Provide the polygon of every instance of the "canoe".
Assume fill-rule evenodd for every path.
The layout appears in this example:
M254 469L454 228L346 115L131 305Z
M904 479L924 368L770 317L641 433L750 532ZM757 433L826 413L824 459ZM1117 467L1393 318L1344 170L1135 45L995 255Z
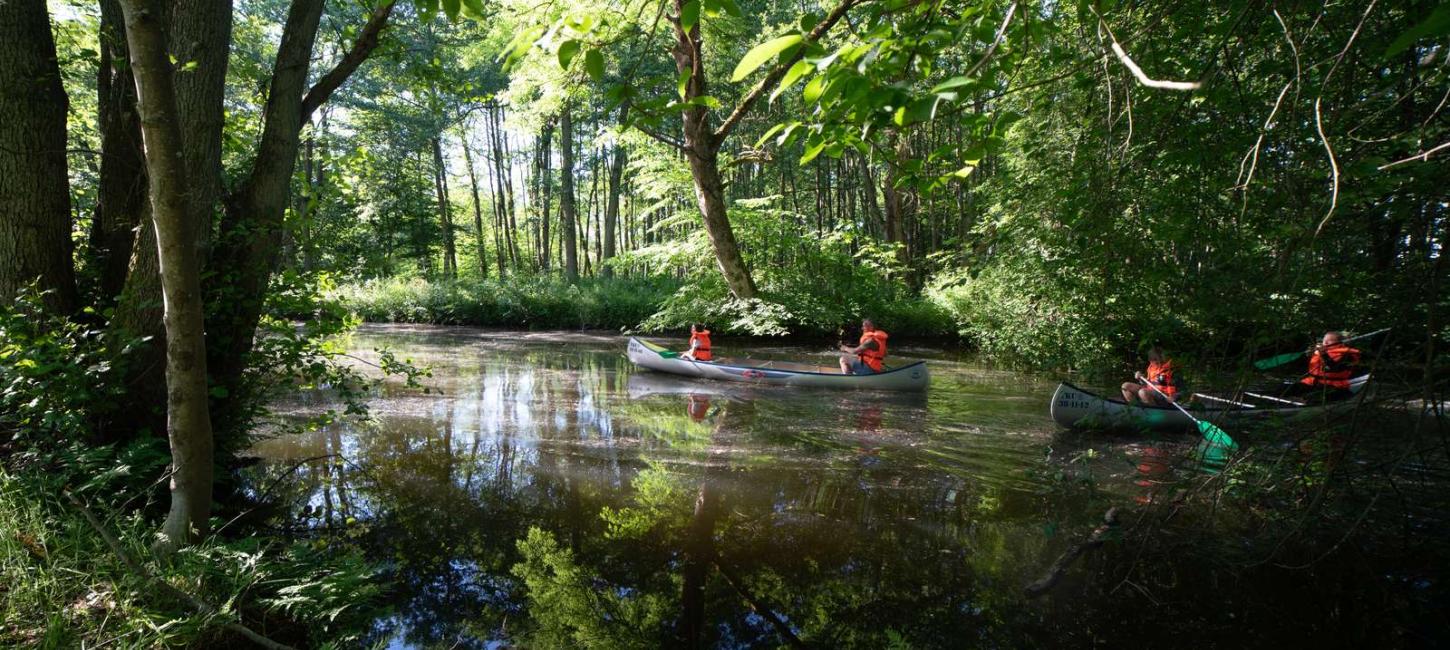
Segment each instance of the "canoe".
M661 346L630 337L627 353L630 361L640 367L656 371L691 377L756 384L843 389L904 391L924 391L929 380L926 362L918 362L894 368L888 367L883 372L869 375L844 375L835 367L767 360L722 358L709 362L700 362L679 358L677 353Z
M1051 400L1050 413L1056 423L1066 428L1099 430L1108 429L1128 429L1170 432L1194 428L1192 420L1176 408L1136 404L1130 405L1117 398L1106 397L1065 382L1058 386ZM1291 422L1349 411L1359 405L1360 399L1349 399L1324 403L1297 405L1241 397L1235 400L1213 399L1213 406L1189 405L1189 411L1197 418L1223 428L1279 422ZM1351 390L1357 394L1367 385L1369 374L1351 379Z

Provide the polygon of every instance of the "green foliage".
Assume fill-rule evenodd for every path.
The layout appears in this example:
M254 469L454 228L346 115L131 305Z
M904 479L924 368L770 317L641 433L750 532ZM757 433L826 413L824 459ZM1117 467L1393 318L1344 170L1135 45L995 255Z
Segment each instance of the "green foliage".
M126 359L139 341L125 339L104 329L48 314L37 294L25 292L9 305L0 306L0 434L9 432L14 444L30 448L51 450L86 438L96 420L116 410L125 390L122 384Z
M379 583L371 566L354 551L335 548L320 554L305 543L266 544L253 537L223 543L215 540L185 550L162 564L152 559L148 547L154 525L138 511L106 516L104 509L91 506L133 559L138 557L148 571L181 590L221 608L215 614L201 614L162 593L154 584L125 565L107 546L74 506L63 501L53 481L43 475L0 472L0 630L0 646L82 647L122 641L126 647L168 647L214 645L225 637L220 624L242 619L278 639L309 646L354 641L379 614ZM256 626L259 617L275 618L274 613L285 614L293 623Z
M541 328L632 329L655 312L661 300L678 286L678 282L665 278L585 280L572 285L561 278L550 276L512 277L505 281L487 280L433 281L397 278L370 281L338 288L332 295L367 321L402 322Z
M738 201L731 211L737 237L753 269L762 298L753 301L733 298L718 272L706 233L694 230L682 240L659 244L625 255L621 263L645 264L653 268L681 268L687 281L642 326L648 330L683 328L694 322L706 322L719 331L767 335L794 333L832 333L864 317L871 317L883 328L902 335L932 336L949 334L952 329L945 312L914 294L906 282L894 248L865 239L848 228L819 233L815 238L800 238L795 232L806 216L774 207L778 198Z

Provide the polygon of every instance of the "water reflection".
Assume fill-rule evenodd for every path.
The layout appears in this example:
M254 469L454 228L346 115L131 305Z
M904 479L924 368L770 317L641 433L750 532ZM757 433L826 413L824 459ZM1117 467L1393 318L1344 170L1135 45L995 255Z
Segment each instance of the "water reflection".
M818 392L700 382L632 371L618 337L497 334L470 330L362 334L357 351L387 345L433 367L440 397L387 386L367 424L348 423L259 444L261 484L299 464L282 521L345 534L386 566L399 588L391 616L377 624L376 639L397 646L483 647L502 642L532 647L781 646L1018 646L1102 638L1095 623L1059 606L1023 604L1021 590L1070 543L1066 532L1092 527L1107 503L1150 502L1170 487L1183 443L1102 439L1057 432L1042 412L1052 385L945 361L933 368L933 388L927 396Z

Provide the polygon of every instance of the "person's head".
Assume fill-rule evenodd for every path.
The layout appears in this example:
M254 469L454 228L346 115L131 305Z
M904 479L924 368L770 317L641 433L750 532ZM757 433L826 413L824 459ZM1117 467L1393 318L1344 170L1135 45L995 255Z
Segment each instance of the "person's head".
M870 332L876 329L875 325L873 321L869 319L863 319L861 324L863 332Z
M1323 336L1322 341L1322 345L1327 347L1328 346L1339 344L1342 340L1342 333L1335 331L1327 331Z
M692 333L698 332L702 332L706 331L704 324L696 322L697 323L692 323L691 328Z
M1161 346L1155 345L1148 351L1148 358L1151 363L1162 363L1167 359L1166 354Z

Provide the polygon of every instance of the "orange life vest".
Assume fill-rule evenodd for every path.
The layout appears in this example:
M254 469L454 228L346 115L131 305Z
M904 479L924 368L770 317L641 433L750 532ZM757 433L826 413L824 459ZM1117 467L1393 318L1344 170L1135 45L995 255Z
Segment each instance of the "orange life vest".
M699 361L708 361L712 360L710 337L710 332L707 330L701 330L691 334L689 343L694 349L694 358ZM697 341L699 345L695 348Z
M1359 363L1361 351L1340 343L1318 351L1310 356L1308 374L1300 382L1312 386L1319 386L1335 389L1349 389L1353 366Z
M1171 359L1165 359L1162 363L1150 362L1146 374L1147 380L1160 390L1164 394L1170 398L1175 398L1178 390L1174 374L1174 366Z
M858 345L864 345L869 341L875 341L876 349L863 349L858 354L860 359L875 372L881 372L883 368L883 361L887 352L887 333L879 328L869 332L863 332Z

